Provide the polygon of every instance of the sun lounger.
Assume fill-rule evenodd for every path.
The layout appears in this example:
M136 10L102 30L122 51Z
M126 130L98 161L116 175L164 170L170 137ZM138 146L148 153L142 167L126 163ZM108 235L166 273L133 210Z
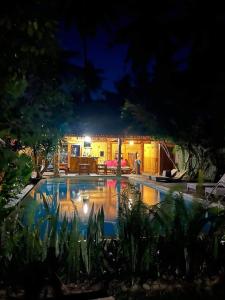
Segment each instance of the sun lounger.
M179 169L175 169L175 168L171 170L163 170L162 175L164 177L173 177L177 174L178 170Z
M182 179L187 172L188 171L180 171L179 173L178 171L174 177L160 176L151 176L151 178L150 179L155 181L168 182L178 182L182 181Z
M175 168L171 170L163 170L162 175L154 176L156 175L151 175L150 174L149 179L154 180L156 180L156 177L166 178L170 178L175 177L176 173L177 175L178 169L175 169Z
M207 187L205 188L205 192L206 198L208 195L221 196L225 196L225 188L223 187L219 187L216 189L215 189L212 187Z
M197 189L203 187L201 188L209 187L213 187L217 184L215 183L201 183L201 184L197 182L188 182L187 185L187 191L191 190L196 191Z
M221 196L225 196L225 173L221 178L216 184L214 187L206 187L205 190L206 200L209 200L212 195Z

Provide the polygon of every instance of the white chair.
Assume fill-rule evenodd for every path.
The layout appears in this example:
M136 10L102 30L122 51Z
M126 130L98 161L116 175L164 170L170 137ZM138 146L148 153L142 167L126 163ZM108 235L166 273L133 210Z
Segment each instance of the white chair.
M217 184L215 183L204 183L192 182L188 182L187 185L187 191L192 190L192 191L196 191L198 188L202 187L204 188L209 187L213 187Z
M205 190L206 200L209 200L212 195L221 196L225 196L225 173L221 178L216 184L214 187L206 187Z
M184 177L187 172L185 169L184 171L180 171L176 173L176 175L172 177L162 176L150 176L150 179L155 181L166 182L181 182L183 177Z

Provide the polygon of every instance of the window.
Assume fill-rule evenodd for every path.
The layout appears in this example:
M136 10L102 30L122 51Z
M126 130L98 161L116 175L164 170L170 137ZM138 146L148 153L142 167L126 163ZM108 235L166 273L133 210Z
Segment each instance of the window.
M90 148L91 146L91 142L88 142L84 141L84 148Z
M71 157L75 157L80 156L80 145L74 144L76 145L71 145Z

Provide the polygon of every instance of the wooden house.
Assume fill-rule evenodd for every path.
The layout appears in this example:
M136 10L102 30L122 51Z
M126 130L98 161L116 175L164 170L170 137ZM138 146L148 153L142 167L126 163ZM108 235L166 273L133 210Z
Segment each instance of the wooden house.
M134 163L138 153L138 155L141 162L141 173L157 174L161 174L164 169L173 169L173 166L160 142L148 136L122 136L104 135L82 136L78 136L71 134L65 136L61 143L59 149L57 162L60 169L64 169L70 173L83 173L82 171L89 173L96 173L100 172L100 166L104 166L107 161L118 160L118 139L120 138L122 142L121 149L121 159L125 160L131 171L134 169ZM173 150L174 144L168 142L166 145L173 159Z

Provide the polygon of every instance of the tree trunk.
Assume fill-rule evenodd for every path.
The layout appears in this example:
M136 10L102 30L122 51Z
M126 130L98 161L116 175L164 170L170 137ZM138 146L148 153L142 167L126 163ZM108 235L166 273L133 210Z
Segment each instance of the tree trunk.
M58 162L58 158L59 159L57 154L54 154L53 162L54 176L59 176Z
M39 167L38 162L38 155L36 147L34 145L33 149L34 161L35 169L37 176L36 174L36 178L40 178L41 176Z

